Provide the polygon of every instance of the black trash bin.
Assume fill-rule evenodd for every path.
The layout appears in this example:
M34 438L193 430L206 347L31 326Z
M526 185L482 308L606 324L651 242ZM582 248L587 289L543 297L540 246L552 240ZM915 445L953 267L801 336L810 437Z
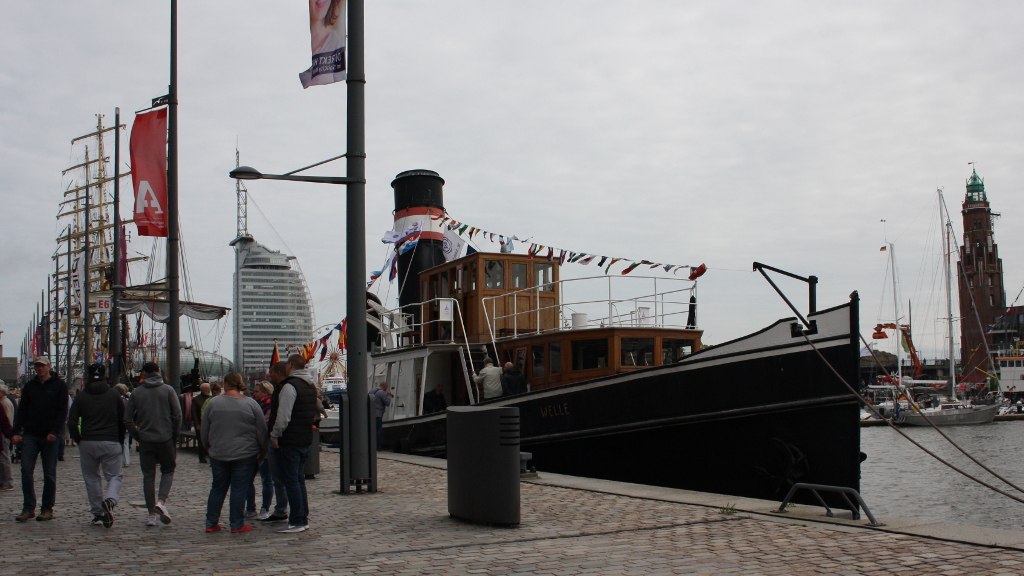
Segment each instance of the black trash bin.
M450 516L469 521L489 524L512 525L520 523L520 460L519 409L514 407L461 406L447 408L447 449L448 505Z

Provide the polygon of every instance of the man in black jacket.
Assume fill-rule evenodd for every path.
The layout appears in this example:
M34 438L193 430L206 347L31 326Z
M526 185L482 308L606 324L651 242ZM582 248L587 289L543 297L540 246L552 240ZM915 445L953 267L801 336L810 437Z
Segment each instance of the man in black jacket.
M62 435L68 412L68 391L66 383L52 372L49 359L39 355L33 362L37 377L23 386L21 398L14 422L12 442L21 445L21 475L23 495L23 512L15 518L21 523L35 517L39 521L52 520L56 493L56 474L58 450L58 440ZM41 455L44 478L42 500L39 517L35 516L36 498L34 487L34 471L36 460Z
M123 421L125 407L120 394L105 381L105 368L101 363L89 367L88 381L82 391L78 393L70 409L68 428L71 437L80 446L80 460L83 478L86 487L94 525L100 524L109 529L113 523L113 510L119 500L123 469L122 452L126 428ZM103 476L107 483L106 494L103 489Z

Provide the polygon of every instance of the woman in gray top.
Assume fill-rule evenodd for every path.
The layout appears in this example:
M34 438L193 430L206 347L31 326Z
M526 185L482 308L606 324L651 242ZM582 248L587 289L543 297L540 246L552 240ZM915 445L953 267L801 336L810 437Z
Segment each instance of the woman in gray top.
M225 498L230 487L229 517L231 533L251 532L252 527L243 523L246 496L253 477L253 471L258 461L265 457L268 437L266 424L262 410L256 401L243 395L246 387L238 373L230 373L225 376L223 394L212 398L206 403L201 426L201 440L207 451L211 462L212 484L208 499L206 523L206 532L220 531L219 518Z

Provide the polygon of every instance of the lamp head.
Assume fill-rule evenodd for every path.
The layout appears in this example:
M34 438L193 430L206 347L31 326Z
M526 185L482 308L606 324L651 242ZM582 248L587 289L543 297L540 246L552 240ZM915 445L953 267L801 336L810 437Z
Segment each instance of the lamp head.
M247 180L254 180L261 179L263 175L257 170L248 166L239 166L230 172L229 176L234 179Z

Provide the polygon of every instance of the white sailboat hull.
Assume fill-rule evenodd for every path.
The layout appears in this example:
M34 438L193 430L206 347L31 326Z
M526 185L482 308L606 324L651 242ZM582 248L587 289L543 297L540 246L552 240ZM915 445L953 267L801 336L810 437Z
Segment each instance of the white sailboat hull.
M919 412L906 411L903 415L899 424L913 426L930 426L925 417L937 426L966 425L986 424L992 422L998 410L999 405L986 405L984 406L970 406L940 409L926 409Z

